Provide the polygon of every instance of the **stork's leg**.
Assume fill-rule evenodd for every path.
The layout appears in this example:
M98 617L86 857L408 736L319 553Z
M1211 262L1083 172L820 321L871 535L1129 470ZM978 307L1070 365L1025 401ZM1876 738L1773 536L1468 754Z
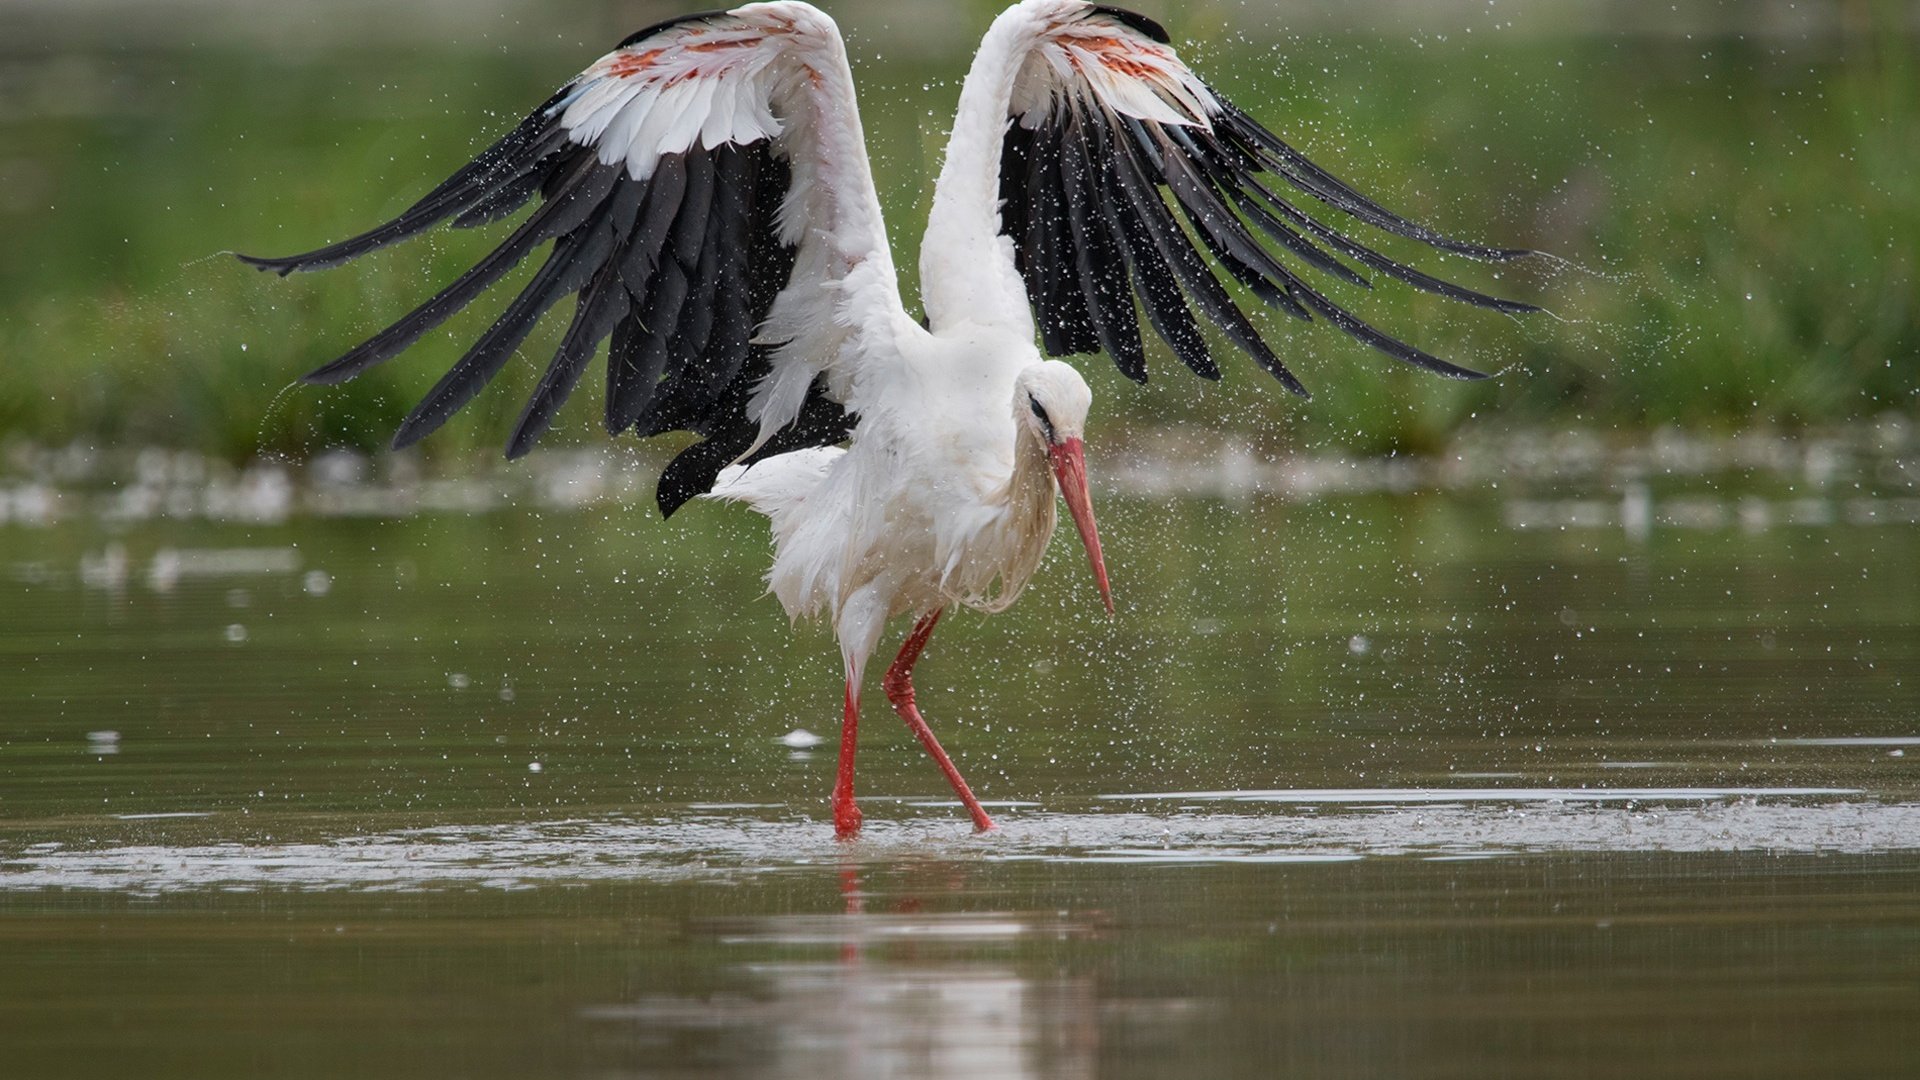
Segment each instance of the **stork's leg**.
M831 799L831 807L834 817L836 838L844 840L856 837L860 831L862 815L854 800L853 783L858 721L859 699L858 686L850 679L846 686L841 741L836 784Z
M937 764L972 817L977 830L986 831L996 827L926 723L916 706L911 673L942 613L940 608L917 621L882 683L890 702Z
M862 816L854 801L853 782L861 687L866 664L884 629L893 584L883 580L858 588L842 606L836 618L836 634L840 640L846 676L842 734L837 777L830 804L834 816L837 839L854 839L860 832Z

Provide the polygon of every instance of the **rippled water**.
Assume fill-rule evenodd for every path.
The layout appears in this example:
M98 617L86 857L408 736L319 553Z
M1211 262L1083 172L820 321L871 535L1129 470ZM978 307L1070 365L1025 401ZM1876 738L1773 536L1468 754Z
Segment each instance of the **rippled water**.
M192 815L136 816L149 824L139 842L78 845L43 840L9 854L0 887L9 890L102 890L152 897L195 890L258 891L516 889L554 883L726 880L826 865L861 867L914 858L998 862L1181 864L1324 862L1393 855L1442 860L1575 852L1818 854L1907 853L1920 837L1920 805L1831 801L1858 792L1841 789L1624 789L1607 792L1492 789L1413 792L1395 790L1188 793L1180 796L1115 796L1124 802L1171 802L1168 811L1062 812L1002 804L1004 823L988 836L942 822L933 812L950 804L881 802L895 817L872 824L858 843L839 843L816 823L784 807L716 808L695 805L655 819L570 819L513 824L432 826L293 841L206 841L202 829L180 827ZM1293 813L1222 812L1210 803L1291 803Z
M217 499L164 477L41 500L53 509L0 526L0 1033L11 1076L1264 1076L1893 1077L1920 1066L1920 691L1920 531L1898 516L1911 494L1902 459L1695 478L1648 468L1556 482L1552 454L1481 474L1453 495L1384 467L1366 484L1282 481L1341 472L1244 471L1214 499L1165 500L1152 476L1121 469L1101 508L1121 612L1107 621L1067 543L1009 616L948 619L922 667L921 704L1004 827L976 837L909 736L878 706L862 731L866 836L836 844L826 816L839 663L823 632L792 633L759 588L765 534L746 516L702 507L661 526L618 478L582 498L354 484L314 473Z

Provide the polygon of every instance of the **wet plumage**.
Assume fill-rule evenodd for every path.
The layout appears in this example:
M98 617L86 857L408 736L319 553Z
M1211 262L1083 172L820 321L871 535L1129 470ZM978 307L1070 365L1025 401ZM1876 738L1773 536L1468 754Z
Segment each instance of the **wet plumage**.
M1146 330L1201 377L1221 375L1202 327L1209 325L1295 394L1307 393L1218 275L1299 321L1323 320L1393 358L1454 378L1478 376L1369 326L1309 279L1370 287L1369 272L1497 312L1532 309L1424 275L1301 210L1303 198L1362 224L1476 258L1503 261L1526 253L1453 240L1392 213L1327 173L1209 88L1179 58L1159 26L1141 15L1079 0L1028 0L1003 13L986 34L965 84L919 256L925 324L905 310L873 180L843 42L829 17L804 3L768 3L674 19L634 35L532 112L521 124L391 223L307 255L246 261L280 274L331 267L434 228L494 225L538 202L487 258L393 325L307 378L339 382L400 354L545 245L541 268L399 428L396 448L423 439L486 387L556 304L572 299L570 324L506 444L509 457L526 453L548 429L605 342L608 433L690 431L700 437L662 473L657 502L667 515L698 495L747 503L771 520L776 552L769 587L791 615L830 618L842 647L847 683L834 817L843 836L859 829L852 791L854 740L865 667L891 618L912 615L916 625L884 682L890 699L936 759L980 828L992 824L917 713L910 673L939 614L954 604L999 611L1018 595L1042 559L1063 496L1111 607L1086 480L1083 433L1093 397L1075 368L1047 357L1106 352L1129 378L1147 379Z

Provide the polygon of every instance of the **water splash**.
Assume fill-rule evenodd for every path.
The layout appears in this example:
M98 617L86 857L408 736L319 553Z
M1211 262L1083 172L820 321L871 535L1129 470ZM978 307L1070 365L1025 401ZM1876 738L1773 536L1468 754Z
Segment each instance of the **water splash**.
M0 855L0 891L89 890L151 895L196 890L392 891L518 889L568 882L727 880L838 865L882 865L908 860L1190 864L1348 861L1375 858L1459 859L1578 852L1734 852L1871 854L1920 851L1920 804L1838 800L1844 789L1644 789L1597 791L1402 790L1193 792L1111 796L1105 802L1181 803L1163 812L1092 807L1070 810L1002 809L1000 830L979 836L947 817L948 807L928 800L901 803L930 815L886 820L873 813L860 842L836 843L828 826L781 807L686 809L647 818L613 817L518 823L447 825L335 836L290 843L230 842L81 846L45 841Z

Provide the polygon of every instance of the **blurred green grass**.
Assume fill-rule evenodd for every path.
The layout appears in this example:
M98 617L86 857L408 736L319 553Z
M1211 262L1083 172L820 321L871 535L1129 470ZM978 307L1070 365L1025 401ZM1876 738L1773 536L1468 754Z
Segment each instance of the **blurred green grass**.
M1916 256L1920 242L1920 80L1913 37L1891 29L1792 45L1769 39L1297 36L1258 46L1199 15L1174 26L1189 58L1220 90L1381 201L1457 235L1545 249L1558 258L1500 270L1390 242L1382 248L1450 277L1545 304L1555 313L1516 321L1436 301L1385 281L1374 291L1329 287L1375 323L1451 359L1504 374L1486 383L1448 383L1398 367L1328 329L1265 316L1269 338L1319 396L1300 404L1235 354L1222 385L1199 384L1162 353L1147 391L1131 390L1103 358L1082 364L1096 385L1096 434L1141 422L1230 426L1267 449L1308 446L1369 452L1437 450L1463 423L1568 424L1628 432L1666 424L1713 428L1822 425L1916 406ZM527 52L379 51L272 56L233 47L12 57L0 142L0 440L186 447L237 460L265 454L301 457L333 445L375 449L506 299L481 304L395 362L341 388L289 387L292 380L399 316L483 252L499 233L451 233L329 273L278 281L218 254L304 250L395 214L591 58L544 44ZM897 253L909 276L966 54L930 62L856 60L865 120ZM559 330L547 326L499 383L423 448L441 461L495 454ZM596 439L598 394L590 376L548 442Z

